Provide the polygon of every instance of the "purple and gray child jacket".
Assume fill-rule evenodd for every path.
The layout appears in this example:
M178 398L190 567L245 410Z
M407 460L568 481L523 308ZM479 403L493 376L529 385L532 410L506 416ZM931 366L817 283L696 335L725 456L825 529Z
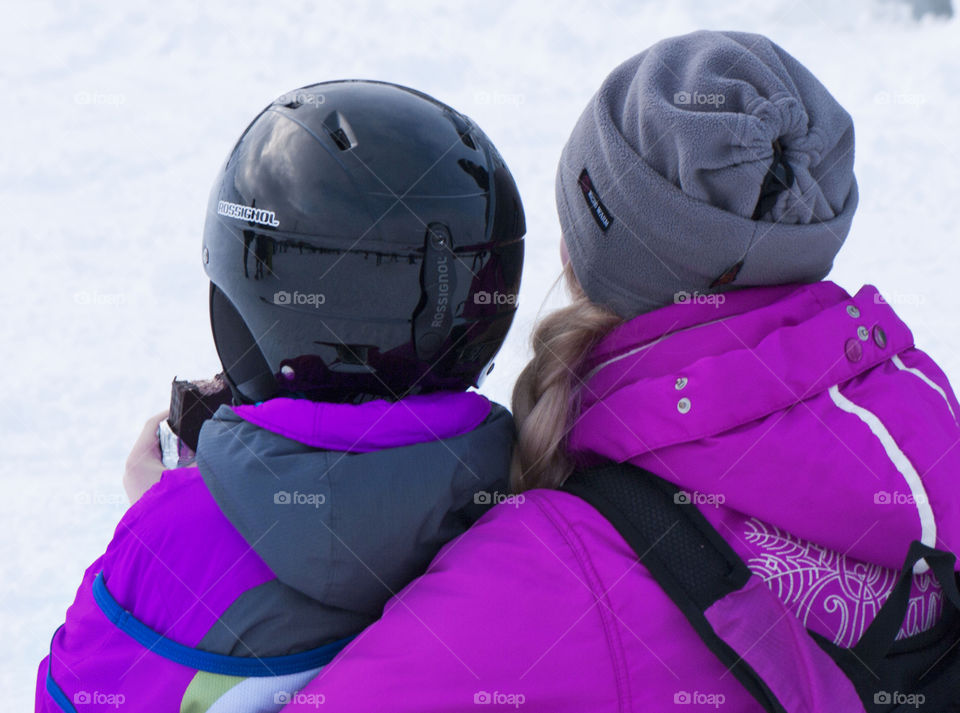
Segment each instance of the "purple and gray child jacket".
M465 531L507 487L514 428L509 412L474 392L413 396L395 403L374 401L359 405L325 404L281 397L256 406L223 407L202 428L196 466L168 471L122 518L105 553L87 570L77 596L38 671L37 712L111 710L191 713L277 711L346 644L380 615L385 602L424 569L443 545Z

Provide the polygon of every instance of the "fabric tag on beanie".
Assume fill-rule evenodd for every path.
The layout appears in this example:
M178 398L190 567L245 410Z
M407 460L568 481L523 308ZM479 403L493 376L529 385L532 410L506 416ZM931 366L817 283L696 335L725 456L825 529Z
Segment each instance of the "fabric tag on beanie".
M726 285L731 283L735 280L744 264L744 260L741 260L711 282L709 286L711 289Z
M602 231L607 231L611 226L613 222L613 217L602 201L594 188L590 177L585 167L578 178L578 184L590 211L595 221Z

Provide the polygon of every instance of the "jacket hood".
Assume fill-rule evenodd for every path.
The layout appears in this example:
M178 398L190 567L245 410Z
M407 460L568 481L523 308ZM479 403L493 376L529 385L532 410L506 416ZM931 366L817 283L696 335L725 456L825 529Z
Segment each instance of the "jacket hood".
M915 348L911 332L873 286L865 286L853 298L833 282L749 289L722 295L699 296L625 322L597 346L586 363L579 413L568 442L573 456L585 465L604 459L633 462L698 495L700 503L720 504L785 529L807 540L868 562L899 569L911 540L946 548L960 541L960 496L954 484L960 466L958 404L945 375L927 355Z
M221 510L282 583L328 606L378 617L387 599L420 574L442 546L466 530L507 489L514 428L510 412L473 392L410 397L394 403L379 401L358 405L326 404L294 399L275 399L254 407L223 407L202 427L196 460L206 484Z

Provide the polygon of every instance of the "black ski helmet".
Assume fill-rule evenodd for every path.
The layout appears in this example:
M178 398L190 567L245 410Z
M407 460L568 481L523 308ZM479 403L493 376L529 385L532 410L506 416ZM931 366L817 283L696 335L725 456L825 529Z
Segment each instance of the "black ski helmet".
M515 182L495 146L470 119L423 93L390 83L350 80L313 84L282 96L265 108L244 131L226 161L211 192L203 236L203 263L210 280L211 324L217 351L237 401L260 401L283 394L334 402L468 388L488 372L513 319L522 270L524 213Z

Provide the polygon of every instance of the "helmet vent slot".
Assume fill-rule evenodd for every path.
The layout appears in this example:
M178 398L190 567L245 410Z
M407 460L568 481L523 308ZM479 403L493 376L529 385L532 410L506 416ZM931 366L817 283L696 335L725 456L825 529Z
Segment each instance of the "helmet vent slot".
M328 115L324 122L324 127L335 144L342 151L346 151L352 149L357 145L356 137L350 125L345 118L338 110Z
M472 128L469 122L463 116L456 112L450 111L448 115L456 130L462 143L472 150L478 150L477 145L472 135Z

